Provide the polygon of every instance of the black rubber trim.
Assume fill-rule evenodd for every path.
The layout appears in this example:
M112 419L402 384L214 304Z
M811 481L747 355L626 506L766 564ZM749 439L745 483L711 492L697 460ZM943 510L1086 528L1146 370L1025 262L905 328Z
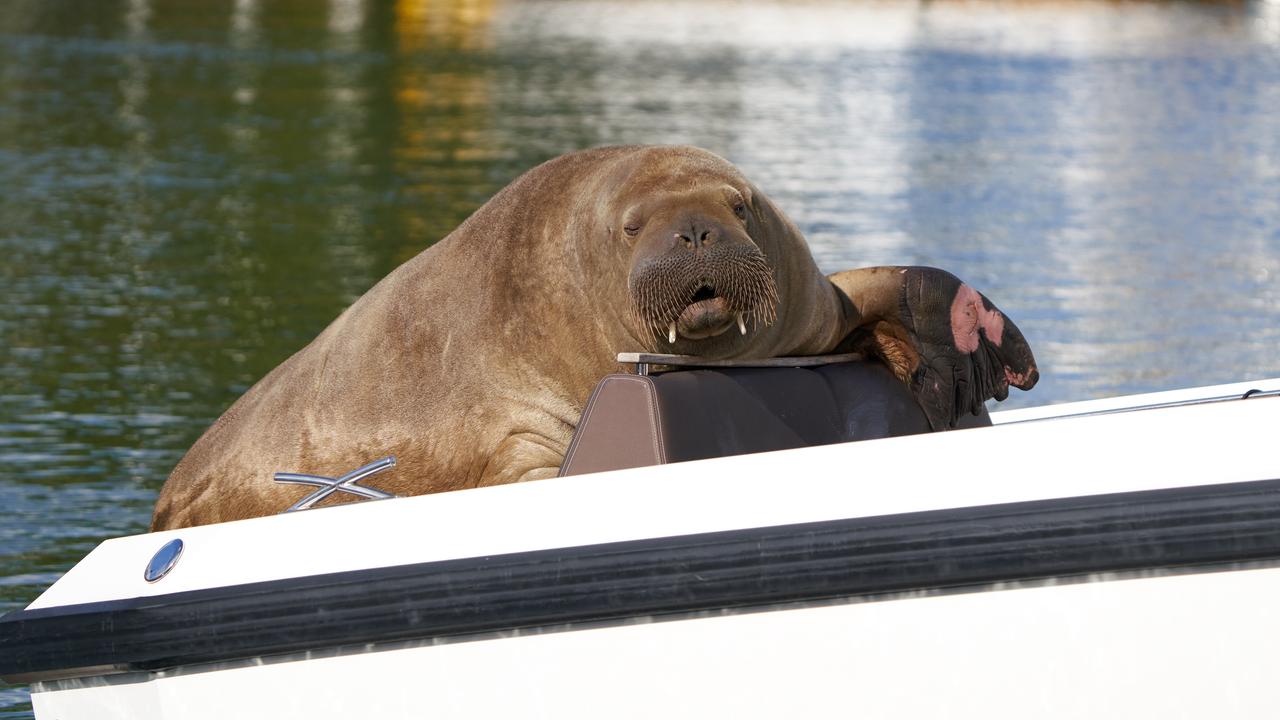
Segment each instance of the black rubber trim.
M0 676L13 683L126 670L141 670L359 644L437 638L507 630L897 592L975 586L996 582L1280 558L1280 479L1253 482L1058 499L652 539L347 572L134 599L15 612L0 620Z

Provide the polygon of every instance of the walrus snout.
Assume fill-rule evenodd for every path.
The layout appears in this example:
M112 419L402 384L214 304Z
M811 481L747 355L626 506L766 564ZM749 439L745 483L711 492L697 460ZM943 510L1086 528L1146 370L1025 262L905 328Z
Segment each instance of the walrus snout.
M742 336L748 333L748 321L755 327L771 324L776 316L777 294L772 271L765 256L753 243L725 241L723 237L689 237L688 246L675 233L658 253L644 253L633 262L629 283L633 311L638 321L658 338L673 344L679 339L699 340L717 336L736 326Z

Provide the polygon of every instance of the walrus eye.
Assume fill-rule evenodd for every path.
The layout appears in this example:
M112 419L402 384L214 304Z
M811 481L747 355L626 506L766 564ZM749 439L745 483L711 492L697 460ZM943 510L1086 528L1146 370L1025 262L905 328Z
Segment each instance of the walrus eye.
M641 229L639 224L631 224L624 226L624 232L629 236L635 236Z
M733 210L735 214L741 219L745 219L746 213L745 206L743 202L739 202L734 205Z

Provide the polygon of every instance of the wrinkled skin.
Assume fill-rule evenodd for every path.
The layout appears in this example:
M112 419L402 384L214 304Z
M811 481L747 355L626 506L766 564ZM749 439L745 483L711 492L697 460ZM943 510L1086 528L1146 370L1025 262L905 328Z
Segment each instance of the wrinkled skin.
M278 513L310 490L271 482L276 470L336 476L385 455L397 456L397 468L377 476L376 487L402 496L554 477L589 393L600 377L617 370L616 353L637 350L728 358L806 355L855 350L881 357L913 391L935 429L947 428L990 398L1005 398L1009 384L1028 390L1038 378L1032 353L1014 324L981 295L946 272L930 268L868 268L822 276L798 230L772 203L725 160L697 148L628 146L593 149L556 158L527 172L493 197L450 235L394 271L360 298L319 336L252 387L199 439L173 471L158 499L151 529L166 529Z

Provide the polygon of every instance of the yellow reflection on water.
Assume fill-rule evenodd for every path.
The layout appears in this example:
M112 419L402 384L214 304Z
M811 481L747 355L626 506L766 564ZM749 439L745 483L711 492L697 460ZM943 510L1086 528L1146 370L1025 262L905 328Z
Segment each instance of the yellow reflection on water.
M410 53L428 49L451 48L474 50L490 47L488 32L495 10L495 2L491 0L397 0L395 7L395 32L401 52Z
M404 260L445 235L478 205L459 190L485 184L485 165L500 153L491 138L492 116L496 102L492 71L483 63L465 62L472 54L492 48L493 41L490 30L496 8L493 0L398 0L394 10L394 32L396 51L393 93L398 121L393 150L396 171L413 180L404 191L416 201L401 215L405 232L397 260ZM434 212L423 212L418 202L430 207Z

